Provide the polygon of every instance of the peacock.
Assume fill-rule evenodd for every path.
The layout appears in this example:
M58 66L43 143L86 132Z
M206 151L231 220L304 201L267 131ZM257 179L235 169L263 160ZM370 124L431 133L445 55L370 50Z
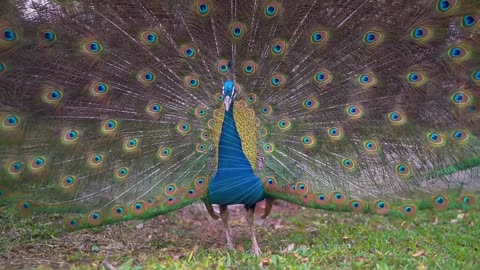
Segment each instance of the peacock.
M59 227L71 231L136 219L144 220L176 210L196 202L204 203L211 218L223 220L227 248L235 248L228 223L228 205L241 204L245 206L253 254L261 255L254 231L254 211L257 203L266 199L263 219L269 215L274 200L281 200L307 207L327 210L411 217L421 210L478 209L475 199L480 186L480 2L473 0L232 0L228 1L202 0L2 0L0 7L0 203L4 210L23 216L54 213L64 218ZM219 214L212 206L219 205Z

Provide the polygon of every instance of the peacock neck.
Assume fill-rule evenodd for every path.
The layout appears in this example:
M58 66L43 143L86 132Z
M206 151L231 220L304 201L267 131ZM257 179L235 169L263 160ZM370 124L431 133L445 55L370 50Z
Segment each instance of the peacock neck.
M236 127L234 115L234 105L232 101L229 111L225 111L218 147L218 165L216 174L210 183L209 190L209 200L211 203L228 205L231 204L242 204L251 205L261 200L265 197L263 186L260 180L255 174L242 148L242 142Z
M245 155L242 148L241 139L238 132L235 121L234 116L234 103L232 102L230 109L227 111L225 111L220 138L219 145L219 151L218 170L225 169L229 169L240 168L239 166L251 169L250 164Z

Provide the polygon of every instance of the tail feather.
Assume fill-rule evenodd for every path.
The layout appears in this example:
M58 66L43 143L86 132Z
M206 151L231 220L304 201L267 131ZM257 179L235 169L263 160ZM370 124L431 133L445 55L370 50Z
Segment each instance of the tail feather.
M241 105L243 116L235 116L246 156L263 183L270 199L281 199L308 207L330 210L370 212L410 215L418 210L452 208L464 209L475 207L475 196L479 183L479 132L478 93L480 77L478 51L480 38L478 1L337 1L280 1L246 0L224 1L197 0L155 1L6 1L0 9L0 160L3 169L0 178L0 202L26 214L34 212L73 213L79 215L66 220L65 226L70 229L84 228L137 218L144 219L172 211L196 201L208 199L208 185L217 170L220 122L223 100L222 87L225 80L236 81L236 103ZM258 138L247 137L258 132Z

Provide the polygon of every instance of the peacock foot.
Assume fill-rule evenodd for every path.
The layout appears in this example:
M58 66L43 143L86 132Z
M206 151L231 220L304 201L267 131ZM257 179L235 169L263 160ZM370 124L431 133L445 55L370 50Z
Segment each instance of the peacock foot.
M262 254L262 253L258 245L252 245L251 250L250 248L250 253L255 256L261 256Z
M231 235L228 233L226 233L227 237L227 249L233 251L235 251L235 246L232 239Z

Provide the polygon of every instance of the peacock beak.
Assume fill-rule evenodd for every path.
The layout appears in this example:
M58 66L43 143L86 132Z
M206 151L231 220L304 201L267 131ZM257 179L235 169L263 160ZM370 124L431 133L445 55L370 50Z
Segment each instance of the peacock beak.
M226 111L229 111L230 107L232 103L232 98L228 95L227 94L224 98L224 102Z

